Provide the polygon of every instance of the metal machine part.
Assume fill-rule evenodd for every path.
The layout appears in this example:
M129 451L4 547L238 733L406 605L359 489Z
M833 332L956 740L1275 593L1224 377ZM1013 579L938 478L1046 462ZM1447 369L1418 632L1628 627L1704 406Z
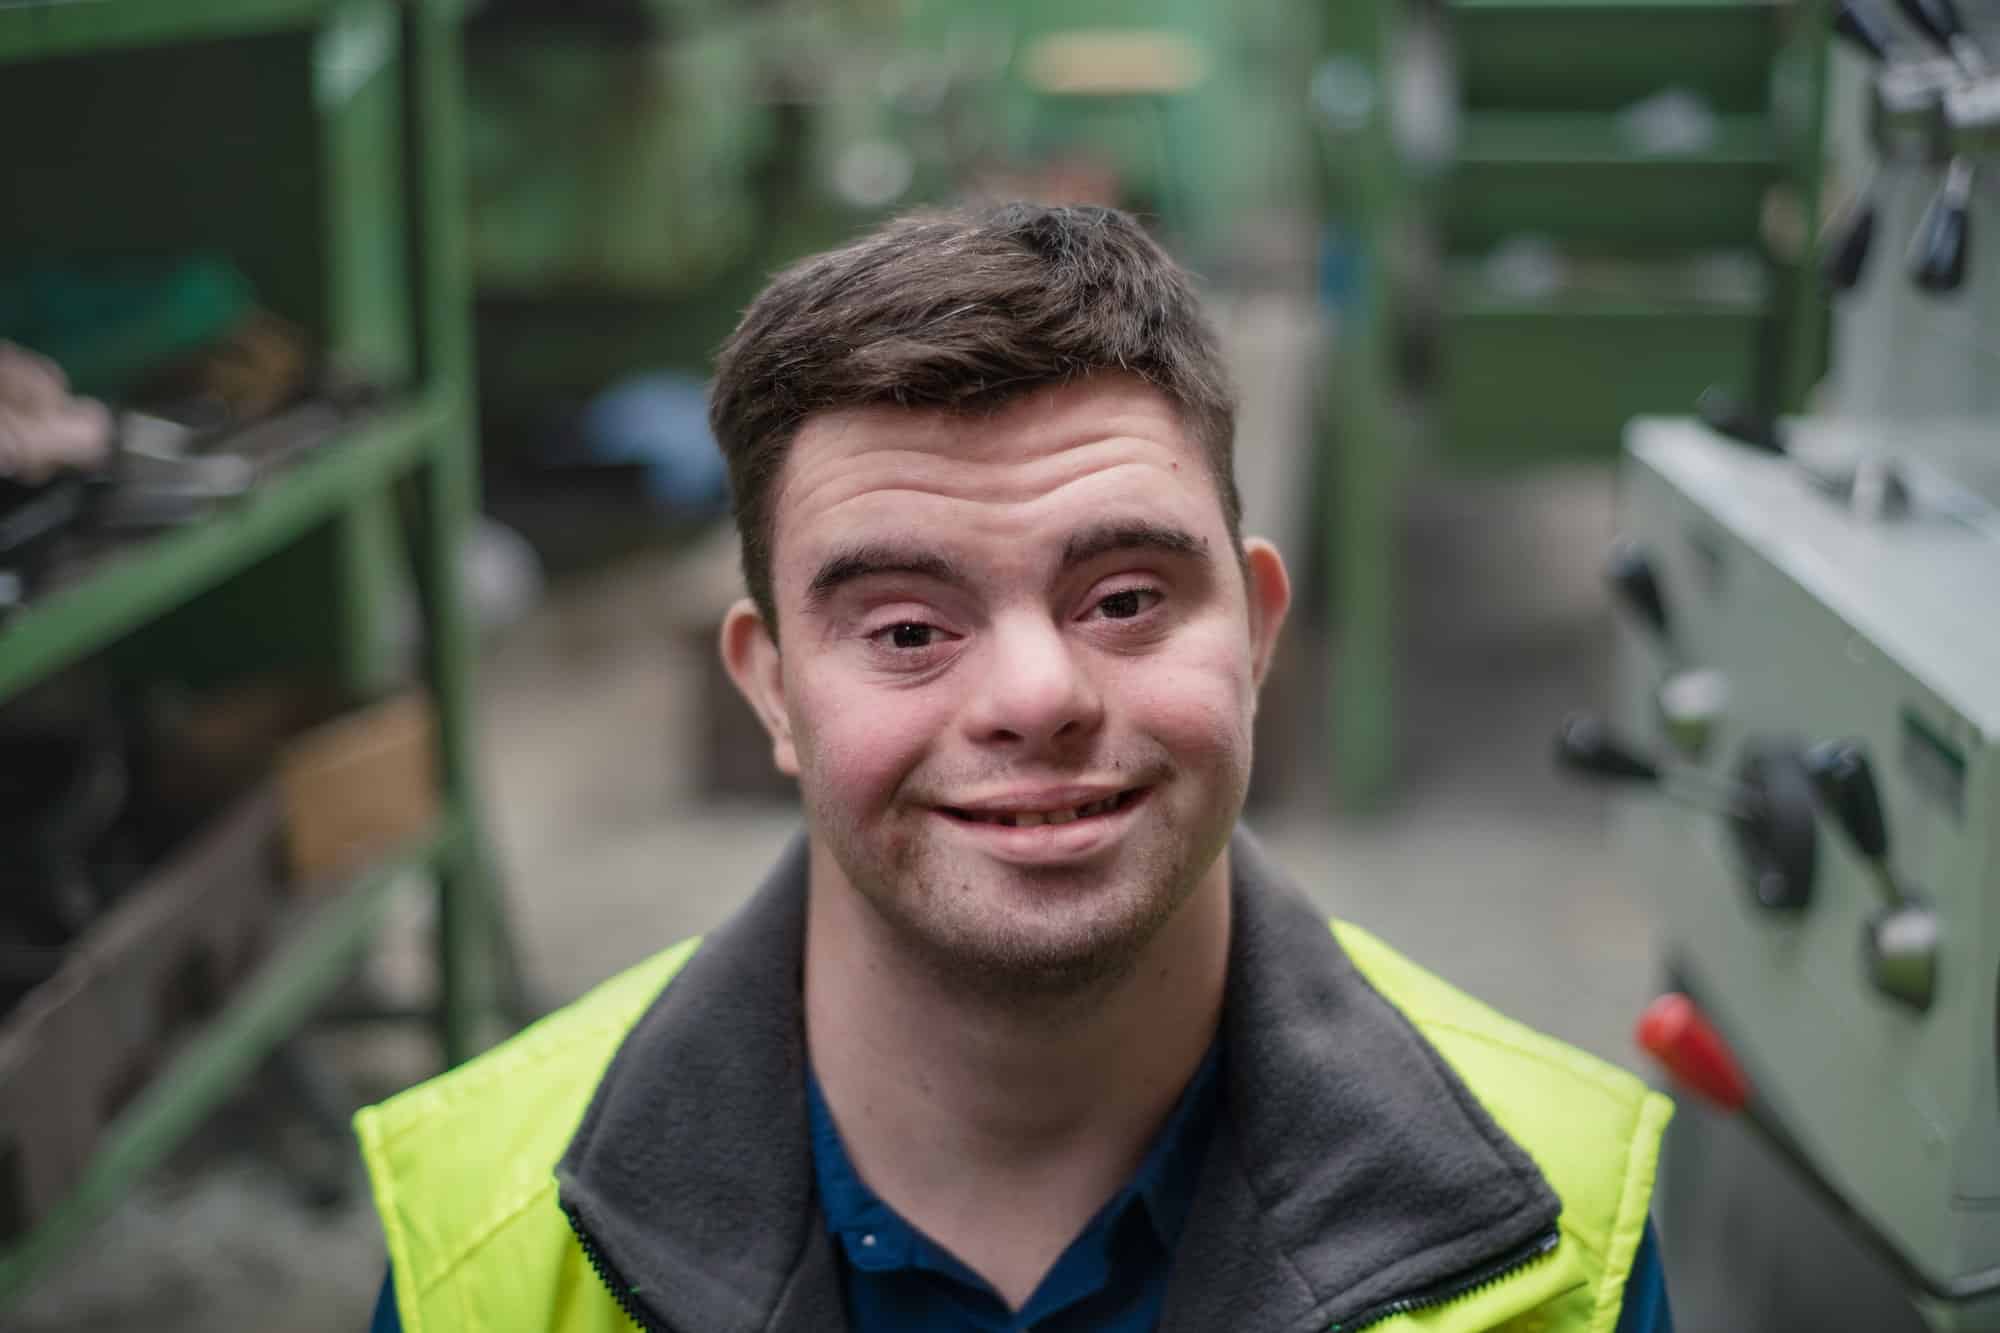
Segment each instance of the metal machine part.
M1739 783L1752 802L1749 813L1732 821L1732 832L1740 861L1740 873L1754 903L1771 912L1800 912L1811 904L1818 873L1818 839L1810 786L1797 743L1760 737L1747 745L1737 771Z
M1788 457L1755 451L1692 420L1640 420L1629 430L1621 500L1622 561L1643 550L1657 600L1674 627L1670 651L1647 614L1625 615L1612 727L1635 754L1664 741L1681 762L1645 761L1665 787L1707 793L1711 799L1620 803L1618 835L1654 896L1669 958L1751 1076L1765 1150L1851 1237L1934 1329L2000 1329L2000 680L2000 508L1931 468L1911 426L1885 435L1857 423L1787 422ZM1712 1201L1677 1208L1671 1191L1729 1191L1703 1144L1670 1139L1664 1229L1705 1213ZM1661 704L1670 684L1693 669L1718 675L1728 688L1702 715L1703 748L1690 755ZM1905 496L1893 517L1826 483L1865 460L1891 460ZM1800 1322L1803 1306L1758 1328L1894 1326ZM1666 1252L1703 1249L1701 1236L1664 1234ZM1973 432L2000 454L2000 425Z
M1945 166L1944 178L1911 236L1908 260L1909 277L1918 289L1934 294L1957 292L1965 283L1971 246L1971 215L1975 173L2000 150L2000 77L1994 74L1980 42L1964 22L1952 0L1898 0L1908 26L1938 52L1927 58L1912 58L1870 0L1840 0L1834 31L1880 67L1873 81L1868 128L1879 161L1889 164ZM1862 278L1877 229L1878 202L1872 181L1822 242L1822 276L1835 291L1852 291Z
M1678 672L1663 682L1658 693L1658 709L1662 730L1666 738L1684 758L1697 762L1707 757L1712 739L1728 711L1729 689L1726 675L1712 669L1698 668Z

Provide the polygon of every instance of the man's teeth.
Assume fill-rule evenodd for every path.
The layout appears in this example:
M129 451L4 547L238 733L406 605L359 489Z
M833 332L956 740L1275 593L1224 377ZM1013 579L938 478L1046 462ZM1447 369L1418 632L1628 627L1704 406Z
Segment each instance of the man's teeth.
M1073 822L1080 818L1108 812L1119 804L1123 793L1071 809L1043 812L1035 811L1012 813L974 814L973 818L985 822L991 822L1008 827L1038 827L1044 824L1057 825Z

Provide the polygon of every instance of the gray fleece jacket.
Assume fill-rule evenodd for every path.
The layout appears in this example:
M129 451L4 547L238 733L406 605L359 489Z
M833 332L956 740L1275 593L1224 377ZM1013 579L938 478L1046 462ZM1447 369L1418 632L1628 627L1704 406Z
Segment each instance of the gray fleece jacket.
M1359 973L1314 909L1281 879L1246 833L1231 844L1233 929L1222 1029L1223 1104L1170 1280L1162 1332L1296 1333L1370 1320L1406 1298L1469 1288L1554 1246L1560 1201L1532 1160L1492 1119L1429 1042ZM641 1325L681 1333L828 1333L845 1327L837 1257L815 1200L807 1118L801 984L807 856L799 839L746 908L708 940L622 1042L556 1170L562 1204L591 1258L630 1296Z

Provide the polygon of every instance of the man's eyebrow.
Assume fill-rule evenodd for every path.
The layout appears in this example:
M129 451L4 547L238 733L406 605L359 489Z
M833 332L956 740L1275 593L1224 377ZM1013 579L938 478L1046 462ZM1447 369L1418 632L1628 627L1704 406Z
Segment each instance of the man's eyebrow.
M825 607L839 588L860 579L883 575L916 576L962 587L967 581L959 566L935 552L888 546L870 545L837 552L821 564L808 585L805 600L815 610Z
M1079 531L1066 541L1062 554L1062 566L1069 568L1106 554L1122 551L1147 550L1201 560L1209 559L1209 544L1205 539L1182 529L1148 521L1110 522Z

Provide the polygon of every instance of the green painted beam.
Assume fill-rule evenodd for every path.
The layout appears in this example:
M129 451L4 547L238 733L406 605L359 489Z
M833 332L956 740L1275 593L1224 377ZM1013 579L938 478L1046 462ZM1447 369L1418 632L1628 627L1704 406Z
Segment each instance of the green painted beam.
M40 59L122 47L178 41L247 36L316 24L338 0L161 0L0 0L0 63Z
M315 26L346 2L337 0L0 0L0 64L83 54L95 51L188 41L244 37ZM456 22L475 0L399 0L404 7L418 5L447 22Z
M1718 11L1728 13L1747 11L1777 11L1787 7L1791 0L1448 0L1451 12L1518 12L1575 11L1641 16L1648 12Z
M1649 153L1638 151L1625 136L1619 117L1612 113L1474 110L1464 117L1458 153L1459 162L1479 165L1538 164L1630 166L1643 165L1677 168L1740 166L1775 167L1781 161L1768 116L1730 113L1716 118L1714 139L1707 145L1691 152Z
M200 1032L106 1131L77 1190L20 1245L0 1256L0 1310L11 1304L40 1270L107 1213L140 1178L161 1162L259 1066L350 974L384 917L407 871L427 867L449 853L457 838L448 824L359 876L313 911L268 958L216 1019Z
M241 504L190 527L122 551L76 583L49 593L0 627L0 699L4 699L261 559L419 461L440 433L463 431L456 396L422 398L367 420L331 442L289 474Z
M1326 363L1328 387L1321 408L1321 448L1330 455L1331 511L1322 525L1330 577L1328 617L1334 636L1330 704L1335 783L1340 804L1350 812L1378 808L1388 796L1396 764L1396 644L1400 621L1395 575L1407 437L1395 401L1394 299L1390 258L1419 203L1396 146L1382 72L1394 68L1395 10L1386 0L1330 8L1329 55L1352 64L1366 82L1355 81L1352 121L1323 128L1322 143L1330 200L1353 253L1355 290L1340 308Z

